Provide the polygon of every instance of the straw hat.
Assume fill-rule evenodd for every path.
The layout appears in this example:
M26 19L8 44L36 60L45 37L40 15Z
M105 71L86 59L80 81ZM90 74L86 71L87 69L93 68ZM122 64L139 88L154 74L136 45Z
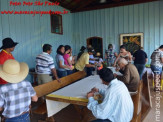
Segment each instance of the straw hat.
M19 63L18 61L11 59L12 60L8 60L2 65L0 65L0 77L6 81L10 83L17 83L25 79L29 71L28 65L25 63Z

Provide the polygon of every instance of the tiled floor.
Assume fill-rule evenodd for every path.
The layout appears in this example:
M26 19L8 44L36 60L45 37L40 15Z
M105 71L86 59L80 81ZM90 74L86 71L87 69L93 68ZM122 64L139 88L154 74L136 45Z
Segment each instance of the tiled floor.
M152 108L146 117L143 122L163 122L163 100L162 96L163 96L163 92L159 93L162 95L159 97L160 99L160 101L156 99L156 96L159 96L155 94L157 93L153 91L151 84L151 80L150 79L151 92ZM55 115L54 116L54 117L56 121L57 122L81 122L79 114L78 114L73 105L71 105L62 110L58 113ZM45 120L46 116L46 115L41 116L33 114L32 119L31 117L32 121L30 122L39 122L37 121L40 120ZM94 119L93 115L89 111L88 118L89 121ZM160 105L160 109L156 110L156 102ZM160 121L156 121L156 115L158 115L158 120ZM40 122L46 122L44 121L39 121ZM159 117L160 114L160 119ZM156 112L157 110L157 114ZM158 107L159 109L159 106Z

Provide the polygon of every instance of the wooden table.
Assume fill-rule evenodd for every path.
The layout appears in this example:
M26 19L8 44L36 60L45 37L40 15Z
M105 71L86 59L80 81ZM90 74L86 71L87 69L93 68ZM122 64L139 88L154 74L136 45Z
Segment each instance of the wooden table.
M83 79L70 85L65 87L50 94L46 96L46 102L48 114L48 118L49 117L55 114L61 110L66 107L70 104L86 106L88 102L88 99L86 97L87 92L88 92L94 87L96 87L102 89L106 89L107 87L106 85L102 84L101 80L98 75L93 75L95 76L90 76Z

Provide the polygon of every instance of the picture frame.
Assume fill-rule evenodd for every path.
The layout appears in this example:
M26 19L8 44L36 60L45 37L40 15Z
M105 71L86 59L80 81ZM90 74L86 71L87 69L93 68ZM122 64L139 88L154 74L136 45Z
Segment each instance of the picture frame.
M143 33L132 33L130 34L120 34L120 45L125 45L127 51L128 51L133 55L134 52L140 48L138 47L143 47L144 37Z

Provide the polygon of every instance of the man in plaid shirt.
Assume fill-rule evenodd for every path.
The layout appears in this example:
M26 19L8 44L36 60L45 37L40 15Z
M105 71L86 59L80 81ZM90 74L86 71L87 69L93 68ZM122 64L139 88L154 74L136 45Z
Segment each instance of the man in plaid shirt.
M11 59L12 60L7 60L4 64L0 66L0 77L9 83L0 87L0 111L4 110L3 111L2 115L5 117L5 122L30 122L29 112L31 101L31 99L36 102L38 100L38 96L37 98L36 93L30 83L30 82L24 80L28 73L28 65L24 63L20 63L15 60Z

